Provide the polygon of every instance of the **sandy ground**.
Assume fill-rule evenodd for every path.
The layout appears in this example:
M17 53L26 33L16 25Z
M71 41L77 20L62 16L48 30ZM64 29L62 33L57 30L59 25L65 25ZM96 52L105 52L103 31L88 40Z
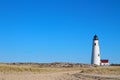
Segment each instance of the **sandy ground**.
M32 73L28 72L14 73L6 73L0 72L0 80L120 80L120 75L102 75L98 74L100 75L96 74L92 74L84 73L80 73L80 71L67 71L65 72L61 72L47 73Z

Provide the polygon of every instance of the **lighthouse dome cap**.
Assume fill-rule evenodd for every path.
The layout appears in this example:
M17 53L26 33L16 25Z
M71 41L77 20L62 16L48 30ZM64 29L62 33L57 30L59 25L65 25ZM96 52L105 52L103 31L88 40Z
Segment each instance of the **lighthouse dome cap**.
M98 36L96 35L94 35L94 40L98 40Z

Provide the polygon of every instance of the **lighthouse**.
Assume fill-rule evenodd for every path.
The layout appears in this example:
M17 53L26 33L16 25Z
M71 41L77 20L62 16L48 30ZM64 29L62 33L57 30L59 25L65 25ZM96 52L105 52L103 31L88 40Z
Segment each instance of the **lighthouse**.
M98 36L96 34L93 39L92 50L92 51L91 64L100 65L100 54L99 45Z

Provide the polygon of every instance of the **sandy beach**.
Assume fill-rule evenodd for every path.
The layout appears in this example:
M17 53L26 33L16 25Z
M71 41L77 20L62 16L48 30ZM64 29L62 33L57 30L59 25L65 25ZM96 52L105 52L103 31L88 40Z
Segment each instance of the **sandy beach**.
M87 65L79 64L75 65L77 64L63 63L52 63L50 64L24 64L26 65L22 64L0 64L0 80L120 80L120 68L119 66L115 66L99 67ZM71 66L71 67L69 66L70 64ZM62 68L61 66L62 64Z
M0 73L0 80L120 80L120 75L102 75L94 74L82 73L84 74L77 72L79 71L71 72L73 71L69 71L67 72L63 72L49 73L29 73L25 72L21 73L11 73L13 74L9 73Z

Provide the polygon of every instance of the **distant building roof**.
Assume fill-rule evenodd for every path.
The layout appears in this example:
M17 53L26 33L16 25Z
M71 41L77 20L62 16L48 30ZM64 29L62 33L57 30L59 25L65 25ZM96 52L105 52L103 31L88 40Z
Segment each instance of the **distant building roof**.
M108 59L105 59L101 60L101 63L108 63L109 60Z

